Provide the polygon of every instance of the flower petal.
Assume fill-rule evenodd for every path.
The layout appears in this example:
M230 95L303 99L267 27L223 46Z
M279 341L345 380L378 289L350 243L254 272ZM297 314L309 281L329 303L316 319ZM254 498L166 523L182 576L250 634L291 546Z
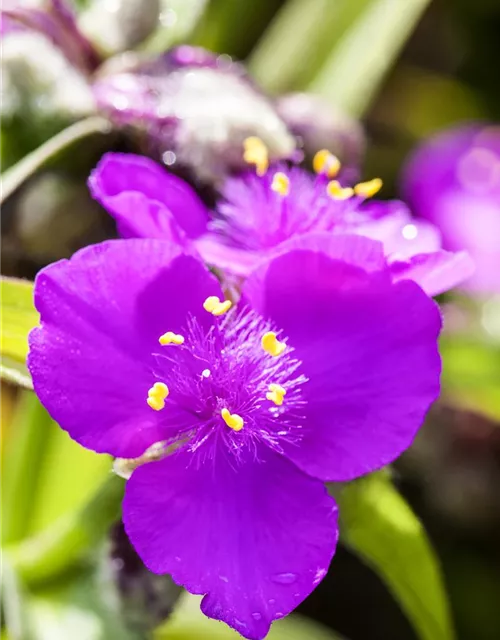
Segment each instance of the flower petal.
M128 231L143 237L163 237L161 216L171 214L189 238L195 238L205 231L208 219L208 214L205 206L190 186L180 178L168 172L149 158L133 154L107 153L102 158L89 178L89 185L92 195L121 224L125 224ZM136 208L132 205L138 203L137 198L131 205L124 196L125 192L128 195L142 194L144 202L155 201L156 205L153 209L144 205ZM164 215L160 204L165 209ZM166 223L169 228L172 223Z
M410 445L429 407L439 393L440 360L437 348L437 338L441 325L438 307L415 283L408 281L391 284L388 270L367 272L361 268L351 238L346 235L343 250L332 246L328 256L325 252L298 249L282 255L259 267L247 280L243 294L249 304L274 321L295 349L295 355L303 361L302 370L309 380L305 387L307 406L303 438L298 446L287 448L286 453L298 466L311 475L330 481L348 480L381 467L393 460Z
M167 330L180 331L189 312L197 313L208 295L221 295L220 286L196 258L182 253L182 249L172 243L154 240L116 240L89 247L75 254L71 259L58 262L42 270L35 281L35 304L41 315L41 327L31 331L28 364L37 394L53 418L77 441L89 448L121 457L135 457L140 455L152 444L172 434L173 425L166 422L163 412L154 412L146 403L149 389L157 378L154 373L156 360L153 354L159 352L158 337ZM211 321L209 314L202 314L201 321Z
M326 573L335 549L338 534L336 505L322 483L305 475L286 459L267 449L237 465L229 454L219 450L215 457L205 458L201 464L193 464L192 455L181 451L160 461L137 468L127 484L123 507L124 524L132 543L146 565L154 573L170 573L174 580L196 594L206 594L201 606L207 616L224 621L246 638L259 639L266 635L273 620L289 613L312 591Z
M373 221L365 222L354 227L353 231L367 237L383 242L386 255L402 260L418 253L425 253L439 250L441 246L441 238L438 228L429 222L413 219L408 209L403 203L396 201L386 203L375 201L365 205L365 211L372 211ZM384 215L375 216L376 209L389 211Z
M251 270L256 266L263 256L262 252L253 251L231 246L222 242L220 238L214 233L207 233L195 241L195 246L206 263L217 268L225 271L234 276L241 276L246 277Z
M432 253L420 254L413 256L406 262L400 261L391 262L390 267L393 281L412 280L418 284L429 296L434 296L453 288L464 281L474 273L474 263L467 252L452 253L443 250Z

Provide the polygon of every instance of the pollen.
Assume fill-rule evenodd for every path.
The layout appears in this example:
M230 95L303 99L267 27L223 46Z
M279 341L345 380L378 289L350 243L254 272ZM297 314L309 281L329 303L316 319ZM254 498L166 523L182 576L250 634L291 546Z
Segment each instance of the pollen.
M281 355L284 351L286 347L285 343L278 340L275 333L271 331L264 333L261 339L261 344L263 349L268 353L273 356L277 356Z
M221 411L221 415L224 421L228 427L235 431L239 431L243 428L244 422L242 417L237 414L231 414L227 408L223 408Z
M288 177L282 172L276 172L273 177L272 183L271 185L271 189L282 196L286 196L289 194L290 186L290 182Z
M243 158L246 163L255 165L257 176L263 176L266 172L269 165L269 156L267 147L259 137L252 136L245 139L243 143L244 149Z
M286 393L286 389L279 384L271 383L268 388L270 392L266 393L266 398L270 401L272 401L275 405L280 406L283 404L283 400Z
M346 200L354 195L354 190L349 187L342 187L338 181L333 180L328 183L327 188L327 192L330 197L336 200Z
M164 383L160 382L156 382L149 390L148 393L147 404L153 409L157 411L162 410L165 405L165 400L168 396L169 392L168 386Z
M215 316L220 316L226 313L232 306L232 302L229 300L225 300L221 302L217 296L210 296L203 302L203 308L210 313Z
M341 164L338 158L326 149L322 149L316 153L313 159L313 169L316 174L324 174L330 178L334 178L340 170Z
M170 331L169 331L159 337L159 343L164 346L169 344L182 345L185 340L183 336L179 334L176 334Z
M369 181L359 183L354 186L354 193L359 196L369 198L373 196L381 190L383 184L381 178L375 178Z

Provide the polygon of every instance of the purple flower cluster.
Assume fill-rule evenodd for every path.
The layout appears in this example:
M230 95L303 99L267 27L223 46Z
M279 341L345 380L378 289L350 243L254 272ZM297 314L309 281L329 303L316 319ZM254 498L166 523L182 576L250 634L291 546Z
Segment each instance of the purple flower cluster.
M132 463L122 508L126 533L147 567L155 573L167 573L192 593L203 594L202 611L211 617L225 622L249 639L264 638L272 621L289 613L313 590L327 572L338 539L337 508L324 483L348 481L387 465L409 446L439 390L440 360L436 342L442 325L439 309L429 296L454 285L471 270L467 256L442 251L434 227L412 220L402 204L366 201L381 186L377 180L346 187L334 179L340 168L336 158L324 151L315 156L315 178L297 166L268 166L265 147L255 137L246 141L245 157L257 170L227 180L215 211L209 212L192 187L150 160L136 155L106 154L90 178L91 191L116 219L122 239L87 248L43 270L36 279L35 301L42 323L30 336L29 366L38 396L60 425L81 445ZM215 267L218 280L205 265Z

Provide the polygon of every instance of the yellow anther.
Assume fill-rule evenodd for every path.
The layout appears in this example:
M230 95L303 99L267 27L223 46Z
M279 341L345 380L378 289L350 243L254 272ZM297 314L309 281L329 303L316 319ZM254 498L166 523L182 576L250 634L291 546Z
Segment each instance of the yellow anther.
M375 178L369 181L359 183L354 186L354 193L359 196L367 198L371 197L378 193L382 187L382 180L379 178Z
M337 180L333 180L328 183L327 188L327 192L330 197L337 200L344 200L348 199L354 195L354 191L352 188L348 187L343 188Z
M243 143L244 149L243 158L246 163L256 165L256 172L258 176L263 176L266 172L269 165L268 149L264 143L259 137L252 136L245 139Z
M223 408L221 411L221 415L224 421L228 427L235 431L239 431L243 428L244 422L242 418L237 414L231 414L227 408Z
M153 386L148 392L149 396L157 397L163 399L164 399L168 396L169 392L168 386L164 383L160 382L156 382Z
M159 343L164 346L169 344L182 345L185 339L182 335L178 334L169 331L159 337Z
M156 411L158 411L162 410L165 406L165 401L161 398L154 396L149 396L147 399L147 403L150 407Z
M313 159L313 170L318 174L324 174L330 178L334 178L340 170L341 164L338 158L327 150L323 149L316 153Z
M286 393L286 389L279 384L271 383L268 388L270 392L266 393L266 398L274 403L275 405L280 406L283 404L283 400Z
M219 316L225 314L232 306L232 302L229 300L225 300L221 302L217 296L209 296L203 304L204 309L209 312L215 316Z
M287 196L289 192L290 188L290 182L288 177L282 172L276 172L273 177L271 188L274 191L283 196Z
M286 347L286 343L278 341L275 333L271 331L264 333L261 339L261 344L263 349L268 353L273 356L278 356L282 354Z
M154 410L158 411L164 408L165 404L165 400L169 394L168 386L164 383L160 382L156 382L149 390L148 393L147 404Z

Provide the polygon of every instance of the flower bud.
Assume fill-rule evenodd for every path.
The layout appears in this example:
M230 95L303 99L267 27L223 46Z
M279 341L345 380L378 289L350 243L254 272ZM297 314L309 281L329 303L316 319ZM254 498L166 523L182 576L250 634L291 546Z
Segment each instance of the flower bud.
M243 141L250 136L258 136L268 148L270 159L275 160L289 157L295 151L295 141L269 99L253 85L241 65L232 61L228 56L217 56L199 48L180 46L156 58L142 58L128 53L119 69L117 60L110 61L110 66L105 67L94 85L94 93L99 107L118 123L135 126L146 132L158 152L169 165L177 162L194 170L199 178L208 181L220 179L230 169L243 167Z

